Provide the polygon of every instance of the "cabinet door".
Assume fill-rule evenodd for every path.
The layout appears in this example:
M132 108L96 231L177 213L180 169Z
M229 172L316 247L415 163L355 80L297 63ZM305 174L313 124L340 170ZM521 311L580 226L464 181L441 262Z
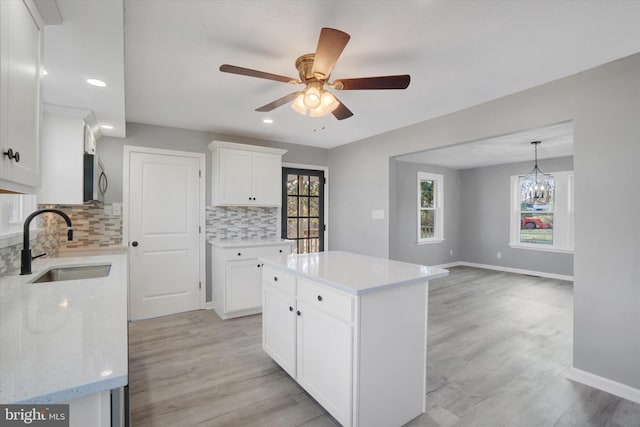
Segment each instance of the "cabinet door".
M225 312L255 308L260 307L262 299L261 290L261 264L260 264L257 259L245 261L231 261L226 263L226 273Z
M281 181L282 177L281 166L281 156L267 153L253 152L253 197L255 197L254 205L270 205L277 206L281 205Z
M270 284L263 283L263 306L262 310L263 332L263 350L281 366L292 378L296 378L296 311L295 298L281 291Z
M0 129L0 147L3 153L10 149L19 154L19 162L2 155L0 178L20 184L33 187L40 186L39 128L40 124L40 80L41 30L39 22L34 18L36 11L31 12L22 0L0 1L0 15L2 32L0 36L2 61L0 73L2 104L0 110L2 115Z
M353 345L352 326L321 311L298 299L297 334L297 381L311 395L330 413L343 425L351 425L352 369Z
M219 159L218 164L220 169L218 176L218 203L222 204L243 205L253 204L252 197L252 187L251 152L242 150L228 149L224 148L219 150Z

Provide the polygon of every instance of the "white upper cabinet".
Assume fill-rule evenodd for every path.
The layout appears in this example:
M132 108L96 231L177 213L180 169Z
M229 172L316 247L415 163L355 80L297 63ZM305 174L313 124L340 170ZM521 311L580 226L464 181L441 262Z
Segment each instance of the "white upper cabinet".
M40 156L39 133L41 110L41 92L40 88L41 70L42 22L32 1L28 0L1 0L0 5L0 151L2 155L0 162L0 188L22 192L31 191L40 185Z
M241 144L214 141L208 146L212 153L212 204L224 206L281 206L281 174L282 156L286 150Z

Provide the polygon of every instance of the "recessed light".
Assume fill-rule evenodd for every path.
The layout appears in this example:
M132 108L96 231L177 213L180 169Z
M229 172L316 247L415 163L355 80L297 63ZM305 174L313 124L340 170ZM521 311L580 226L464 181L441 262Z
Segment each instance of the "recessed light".
M45 76L48 75L48 71L47 73L46 69L43 68L41 73Z
M269 118L265 118L264 120L263 118L263 123L267 124L271 124L275 121L274 120Z
M87 83L91 84L91 85L99 87L105 87L106 85L107 84L103 81L96 79L86 79Z
M107 130L111 130L114 129L114 126L110 125L100 125L100 128Z

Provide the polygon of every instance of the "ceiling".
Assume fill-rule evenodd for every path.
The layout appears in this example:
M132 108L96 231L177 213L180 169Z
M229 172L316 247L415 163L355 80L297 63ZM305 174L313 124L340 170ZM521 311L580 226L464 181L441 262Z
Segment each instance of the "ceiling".
M125 137L125 93L123 0L96 1L58 0L56 2L61 21L51 17L51 1L40 1L36 3L47 24L55 21L55 25L45 25L44 33L43 66L47 73L43 78L43 103L92 110L100 125L114 128L100 128L102 135ZM95 87L86 83L88 78L98 79L107 83L107 87ZM43 10L41 4L48 5L48 9Z
M456 169L467 169L528 161L533 162L534 156L534 149L531 144L532 141L542 141L538 146L538 159L546 159L569 156L573 156L573 126L572 121L558 124L509 134L420 152L396 157L396 160L417 163L436 165ZM543 165L539 166L544 170Z
M124 73L127 121L175 127L328 148L341 145L459 110L594 67L640 51L639 2L609 0L579 1L434 1L228 0L205 1L181 0L124 0ZM332 79L408 73L412 81L407 90L375 91L333 91L355 115L340 122L332 116L313 118L301 116L285 105L267 114L253 110L298 89L296 85L218 72L219 66L225 63L297 78L294 62L298 56L315 51L321 26L341 29L352 36L334 70ZM81 10L104 7L106 2L122 8L122 0L58 0L64 19L66 2ZM95 21L93 17L85 37L90 37ZM77 35L75 43L82 46L87 39ZM67 92L64 83L58 82L59 92ZM275 120L271 125L263 124L263 117ZM99 122L104 114L96 110Z

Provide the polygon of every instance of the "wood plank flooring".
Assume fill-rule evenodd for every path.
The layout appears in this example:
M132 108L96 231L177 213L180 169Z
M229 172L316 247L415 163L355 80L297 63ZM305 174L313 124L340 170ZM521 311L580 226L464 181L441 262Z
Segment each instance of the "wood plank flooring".
M427 412L411 422L407 426L447 427L452 426L520 427L547 426L640 427L640 405L565 379L572 359L572 284L567 282L466 267L454 267L449 277L430 282L427 386ZM134 427L197 426L299 426L318 427L339 425L261 350L261 316L257 315L223 321L212 311L195 311L176 315L130 323L130 382L132 421Z

